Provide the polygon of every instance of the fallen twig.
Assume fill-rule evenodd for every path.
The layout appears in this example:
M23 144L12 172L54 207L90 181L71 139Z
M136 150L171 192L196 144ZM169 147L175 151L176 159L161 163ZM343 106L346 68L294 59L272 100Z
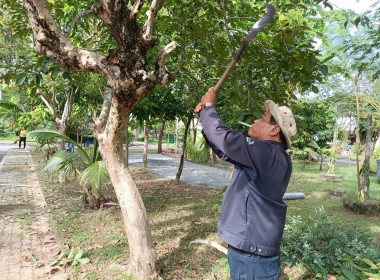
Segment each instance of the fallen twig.
M195 240L190 242L190 245L195 244L202 244L211 245L209 246L213 247L226 255L227 255L228 249L225 247L213 241L208 240L204 239L197 239Z

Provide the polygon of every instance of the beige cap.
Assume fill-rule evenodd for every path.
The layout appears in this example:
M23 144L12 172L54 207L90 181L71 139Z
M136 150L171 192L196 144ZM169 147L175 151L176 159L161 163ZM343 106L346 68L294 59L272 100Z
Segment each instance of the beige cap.
M295 135L297 131L296 124L294 117L290 109L286 106L277 107L279 106L271 100L266 100L265 103L266 110L271 112L271 113L279 126L285 137L287 142L287 147L291 149L290 138Z

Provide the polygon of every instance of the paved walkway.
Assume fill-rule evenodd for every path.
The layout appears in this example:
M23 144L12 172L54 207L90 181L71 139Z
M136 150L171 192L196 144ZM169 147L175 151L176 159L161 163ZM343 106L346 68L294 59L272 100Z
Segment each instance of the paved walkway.
M194 186L213 188L218 189L226 187L228 184L233 167L231 163L229 171L210 166L200 165L189 161L185 161L180 180ZM180 159L166 156L159 154L148 154L148 158L147 167L160 178L175 179L179 167ZM129 165L142 167L143 155L142 153L131 153L128 155Z
M49 225L49 215L41 187L38 182L34 165L31 155L28 149L10 148L0 162L0 280L7 280L62 279L66 279L66 276L60 271L53 270L50 266L55 256L59 251L52 229Z

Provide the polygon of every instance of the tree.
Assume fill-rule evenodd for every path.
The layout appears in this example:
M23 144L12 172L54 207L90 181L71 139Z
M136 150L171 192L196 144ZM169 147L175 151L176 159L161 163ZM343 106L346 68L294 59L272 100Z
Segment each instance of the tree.
M326 57L336 57L328 62L336 77L338 90L328 90L327 95L335 94L334 99L343 100L338 107L338 111L342 113L350 111L356 115L356 140L358 191L358 199L364 201L369 194L369 159L371 152L371 145L372 115L376 114L378 106L378 94L371 84L378 76L379 53L371 51L379 45L378 36L374 36L374 31L378 30L378 26L371 26L371 19L376 23L377 14L366 13L368 15L357 15L353 12L341 11L336 11L325 14L335 22L327 27L329 31L323 47L326 51ZM361 149L362 139L366 139L365 149ZM359 162L359 152L363 152L361 162ZM363 138L363 134L367 134Z
M329 141L332 141L336 118L336 113L333 106L329 101L317 99L313 100L302 99L292 106L292 110L297 120L297 130L298 130L296 139L292 141L293 149L304 150L305 148L312 149L315 153L319 155L320 161L320 172L322 169L323 155L325 150L329 147Z
M134 275L141 280L156 275L155 264L155 252L145 208L140 195L131 175L125 163L122 151L123 132L133 108L157 86L166 87L172 79L169 73L165 69L165 57L175 46L174 42L169 44L158 54L155 66L148 65L146 57L147 51L154 46L155 39L152 35L154 21L163 0L153 1L147 11L147 16L142 26L138 24L140 13L143 6L143 1L136 1L133 7L128 7L124 1L106 0L94 4L88 12L102 21L115 41L117 50L109 50L107 57L99 53L74 46L56 23L44 1L40 0L26 0L25 5L29 21L32 28L35 40L35 51L48 57L59 64L64 71L77 72L85 71L98 73L107 79L107 84L110 89L109 94L105 93L102 111L95 121L92 128L95 136L98 140L101 153L108 171L121 208L128 240L131 259L131 268Z

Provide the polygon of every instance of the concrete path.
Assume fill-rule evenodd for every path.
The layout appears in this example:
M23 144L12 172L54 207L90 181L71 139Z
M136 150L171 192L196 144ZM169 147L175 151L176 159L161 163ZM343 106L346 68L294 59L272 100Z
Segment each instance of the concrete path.
M63 272L52 270L50 265L58 253L59 249L52 230L49 224L49 215L41 187L37 179L35 167L29 150L14 148L14 145L6 147L2 145L0 151L0 156L3 155L0 165L0 280L7 280L63 279L67 279Z
M231 163L231 171L228 171L209 166L202 165L187 161L185 161L182 173L180 180L189 184L189 185L213 188L218 189L226 187L228 185L231 172L233 168ZM152 171L160 178L175 179L178 170L180 159L166 156L159 154L148 154L148 169ZM142 167L142 163L143 153L130 153L128 157L129 159L129 165Z

